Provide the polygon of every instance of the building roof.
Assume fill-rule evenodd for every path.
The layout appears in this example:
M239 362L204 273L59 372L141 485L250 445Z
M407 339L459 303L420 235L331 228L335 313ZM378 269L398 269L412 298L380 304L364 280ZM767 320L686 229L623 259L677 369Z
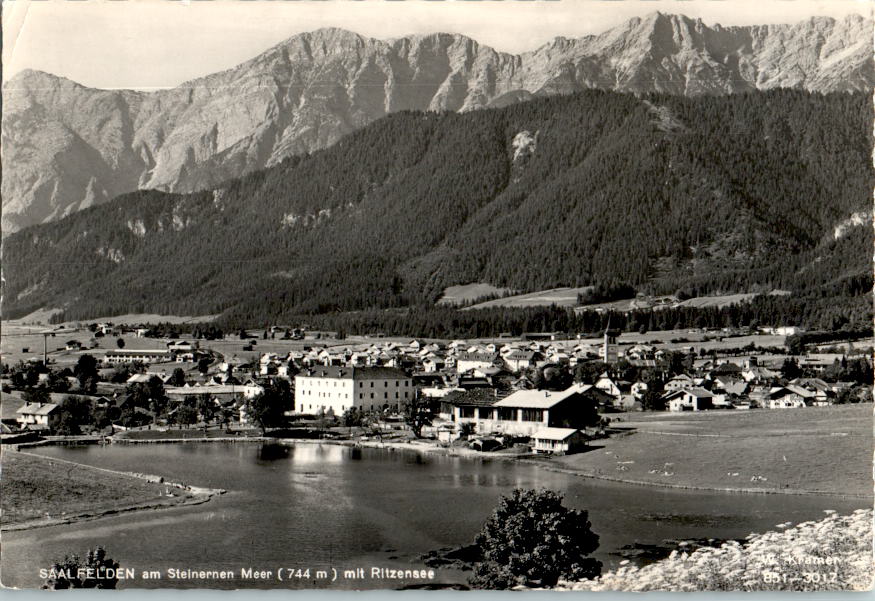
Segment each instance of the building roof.
M52 403L45 403L41 404L37 403L25 403L22 407L17 410L17 414L37 415L41 416L48 415L59 408L59 405Z
M306 377L340 379L366 380L399 379L405 379L410 378L402 370L395 368L377 366L371 367L322 366L314 366L311 368L303 371L295 377Z
M499 353L490 351L474 352L466 352L468 351L459 353L458 357L458 361L487 361L491 362L499 358Z
M531 437L535 439L562 441L567 439L579 431L578 429L568 428L548 427L537 431Z
M699 387L691 387L682 391L688 393L699 398L713 398L714 395L709 391L703 388Z
M122 356L145 355L153 355L170 356L170 351L163 349L112 349L106 351L106 356Z
M535 408L548 409L560 403L573 396L587 391L593 388L590 384L582 386L573 386L563 391L558 392L542 390L519 390L499 402L495 403L495 407L528 408Z
M443 402L457 406L466 406L489 407L493 406L499 399L494 389L480 388L476 389L451 392L441 399Z

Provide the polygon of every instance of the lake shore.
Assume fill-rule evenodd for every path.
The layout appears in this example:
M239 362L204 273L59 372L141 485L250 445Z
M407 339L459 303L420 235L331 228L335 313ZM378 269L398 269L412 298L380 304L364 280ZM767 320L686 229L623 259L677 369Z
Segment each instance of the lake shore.
M162 476L116 471L30 453L3 449L2 531L7 532L33 529L92 520L108 516L137 511L155 510L202 504L227 491L165 481Z
M588 451L565 456L537 457L527 453L481 452L462 446L445 446L433 440L349 440L247 436L195 436L196 429L181 437L174 431L152 432L149 438L136 439L118 435L111 441L115 444L210 442L274 442L278 444L324 444L403 451L482 460L514 461L535 465L544 470L590 479L646 487L747 494L812 495L867 500L872 498L868 456L871 451L871 404L779 411L733 412L711 412L700 414L626 414L618 425L629 428L628 434L592 441ZM120 513L204 503L222 492L162 482L160 477L117 472L4 449L3 530L20 530L88 520ZM50 461L54 469L30 469L16 482L15 456L33 461ZM82 474L93 474L93 478L70 479L70 466ZM98 499L110 499L108 504L84 502L92 492ZM96 496L98 482L109 488L109 495ZM65 444L57 440L42 444ZM131 485L133 481L147 488Z

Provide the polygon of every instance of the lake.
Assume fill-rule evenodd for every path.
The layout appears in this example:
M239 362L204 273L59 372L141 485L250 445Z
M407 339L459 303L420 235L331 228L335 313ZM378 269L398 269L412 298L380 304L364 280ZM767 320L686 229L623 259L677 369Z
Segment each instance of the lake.
M328 581L315 578L315 570L370 568L423 569L419 556L428 551L470 543L501 497L516 487L562 490L567 506L589 510L593 531L601 536L597 556L610 568L623 559L612 553L628 543L660 544L664 539L743 538L752 532L771 530L779 523L820 519L827 508L844 513L871 505L871 501L835 497L714 493L654 488L603 482L549 471L532 464L495 459L471 459L383 449L363 449L327 444L191 443L37 448L36 453L111 469L158 474L188 484L229 490L226 494L198 506L138 512L67 525L3 534L2 581L6 586L32 587L41 585L39 570L68 555L102 544L118 562L137 571L137 580L120 583L120 587L314 588L386 588L408 583L375 579ZM142 580L141 570L234 570L249 568L274 571L268 580ZM439 567L435 583L464 582L468 573ZM275 576L277 568L311 569L311 574L278 582Z

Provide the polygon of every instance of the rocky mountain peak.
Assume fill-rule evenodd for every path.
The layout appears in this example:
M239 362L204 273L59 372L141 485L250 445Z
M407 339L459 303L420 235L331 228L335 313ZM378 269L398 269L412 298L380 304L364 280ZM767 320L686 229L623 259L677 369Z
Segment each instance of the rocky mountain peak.
M856 15L839 20L817 17L791 25L723 27L678 15L654 12L599 34L573 39L557 37L536 50L517 55L499 52L459 33L432 33L382 41L333 27L297 34L239 66L152 93L90 89L61 77L28 69L4 83L2 138L3 150L3 233L52 219L139 188L186 191L211 187L223 180L277 163L288 156L325 148L344 135L397 110L465 111L523 101L536 95L561 94L595 88L642 94L653 92L687 95L720 94L786 87L820 92L870 90L875 82L872 54L872 21Z

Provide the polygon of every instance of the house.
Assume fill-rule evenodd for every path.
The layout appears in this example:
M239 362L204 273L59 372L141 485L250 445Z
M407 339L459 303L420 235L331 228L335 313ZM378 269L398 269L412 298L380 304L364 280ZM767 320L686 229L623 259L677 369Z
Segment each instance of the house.
M672 391L662 397L670 411L678 412L681 411L699 411L713 408L713 403L714 395L709 391L699 387L692 387L687 389Z
M492 407L500 398L496 390L489 388L479 388L470 390L452 390L441 399L439 416L443 419L454 422L458 425L465 423L472 423L476 426L480 419L492 419L494 413Z
M559 453L568 454L586 446L586 437L579 429L571 428L551 428L549 427L540 429L532 435L533 449L535 453L547 453L554 454Z
M537 360L541 358L539 354L530 350L515 349L504 354L503 359L509 370L517 374L524 369L534 366Z
M415 394L412 378L401 370L389 367L373 367L315 366L295 376L295 410L301 413L314 413L320 410L331 411L336 415L342 415L348 408L355 407L361 411L391 409L399 410L404 403L413 399Z
M597 409L608 395L591 385L575 385L564 391L558 392L539 390L519 390L487 407L479 407L476 416L476 428L478 433L498 433L522 436L529 436L546 427L583 428L599 421ZM461 418L460 412L455 415Z
M692 378L685 374L680 374L670 379L665 385L663 389L667 392L673 392L682 390L694 386Z
M70 351L77 351L82 350L82 342L75 340L70 340L65 343L65 350Z
M25 403L16 411L17 417L16 419L21 429L36 430L47 430L51 428L54 417L60 411L60 405L53 403Z
M192 343L184 340L176 342L177 341L172 341L167 343L168 350L174 353L191 353L199 349L199 342L197 341Z
M765 405L768 409L800 408L814 404L816 393L810 391L798 386L791 384L785 386L773 387L769 392Z
M458 354L456 365L456 372L463 373L471 370L492 367L500 360L499 354L495 352L483 351L465 351Z
M433 373L441 371L446 368L446 361L444 358L432 353L425 357L422 362L423 370L427 373Z
M201 395L206 395L222 404L227 404L252 398L265 391L262 386L250 382L246 384L211 384L200 386L193 386L187 385L179 387L165 387L165 393L171 401L180 402L188 398L196 398Z

